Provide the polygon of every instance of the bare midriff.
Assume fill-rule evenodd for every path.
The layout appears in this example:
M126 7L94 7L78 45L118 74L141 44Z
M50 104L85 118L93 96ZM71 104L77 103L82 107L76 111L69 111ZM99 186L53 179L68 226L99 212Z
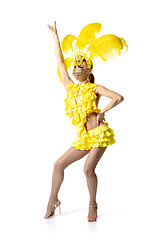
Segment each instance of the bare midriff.
M94 113L87 114L87 120L85 124L84 125L87 131L92 129L98 127L97 122L97 113L93 112ZM102 125L104 125L106 123L100 122L99 126Z

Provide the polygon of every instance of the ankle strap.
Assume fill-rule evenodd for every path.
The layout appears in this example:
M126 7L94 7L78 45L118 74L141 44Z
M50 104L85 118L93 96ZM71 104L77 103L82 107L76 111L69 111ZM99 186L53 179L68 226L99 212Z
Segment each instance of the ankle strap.
M56 205L54 204L61 203L58 199L54 202L50 202L50 201L47 203L51 204Z
M98 204L93 205L89 204L90 207L97 207L98 209Z

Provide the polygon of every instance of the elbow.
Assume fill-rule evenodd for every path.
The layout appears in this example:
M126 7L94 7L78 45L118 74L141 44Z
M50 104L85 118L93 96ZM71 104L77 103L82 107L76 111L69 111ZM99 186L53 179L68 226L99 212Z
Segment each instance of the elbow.
M124 97L122 96L121 95L122 100L120 101L124 101Z
M124 97L123 96L119 96L117 99L118 104L119 103L123 101L124 99Z

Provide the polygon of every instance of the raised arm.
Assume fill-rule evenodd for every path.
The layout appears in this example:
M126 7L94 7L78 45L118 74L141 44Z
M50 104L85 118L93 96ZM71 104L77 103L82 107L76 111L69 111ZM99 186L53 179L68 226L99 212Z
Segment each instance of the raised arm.
M62 80L63 83L66 90L67 90L69 84L73 82L69 76L65 65L64 62L64 58L61 48L59 39L57 30L56 25L56 20L54 23L54 27L49 25L47 25L51 31L52 35L53 35L54 39L55 52L56 56L59 69Z

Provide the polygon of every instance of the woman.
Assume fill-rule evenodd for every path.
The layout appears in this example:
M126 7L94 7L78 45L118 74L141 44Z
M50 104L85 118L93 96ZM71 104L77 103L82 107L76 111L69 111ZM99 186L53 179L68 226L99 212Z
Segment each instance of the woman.
M61 49L56 26L56 20L54 26L47 25L53 34L55 46L55 52L60 73L63 84L67 92L66 105L66 112L71 115L71 111L69 111L69 105L72 99L72 106L77 107L82 107L79 111L79 116L83 117L83 124L81 117L79 122L74 121L72 122L77 128L79 134L72 145L54 164L54 169L52 179L52 187L46 213L44 218L49 218L53 217L55 213L55 209L59 206L59 213L61 203L58 199L58 192L63 181L64 177L64 169L74 162L82 158L88 154L84 167L84 171L90 196L88 217L88 221L96 221L97 217L97 205L96 201L97 183L97 177L95 173L95 168L105 151L108 145L115 143L113 129L108 128L108 124L105 120L104 116L105 112L109 110L124 100L120 94L110 90L103 86L94 84L94 77L91 72L93 65L89 68L86 60L84 57L80 64L74 65L73 74L78 81L76 85L69 76L64 61L64 57ZM99 100L102 95L112 99L110 103L102 110L97 108ZM86 105L92 99L92 111L86 111L84 107L84 100L87 95ZM76 114L71 116L73 121L73 119L78 116ZM81 111L83 107L84 111Z

